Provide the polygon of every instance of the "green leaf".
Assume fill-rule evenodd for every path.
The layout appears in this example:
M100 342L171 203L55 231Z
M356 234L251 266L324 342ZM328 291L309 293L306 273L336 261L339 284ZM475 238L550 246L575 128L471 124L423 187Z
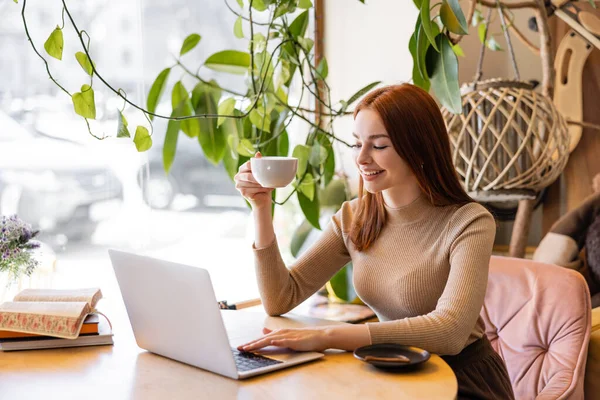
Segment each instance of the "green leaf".
M278 148L278 152L280 156L287 156L289 151L289 139L288 135L286 131L283 131L279 136L277 140Z
M307 221L309 220L304 220L296 229L292 235L290 246L290 250L292 255L297 258L300 250L304 244L310 233L313 229L312 225Z
M169 67L161 71L153 83L149 92L147 99L147 108L151 113L155 113L156 107L158 103L163 91L168 77L171 70ZM153 115L149 115L150 120L153 120Z
M226 72L236 74L245 74L250 65L250 54L248 53L235 50L225 50L220 52L219 52L212 55L205 61L204 66L216 71Z
M597 8L595 2L595 0L588 0L592 7L595 9Z
M83 69L88 75L92 76L93 72L92 64L86 53L80 52L76 52L75 56L78 62Z
M309 14L307 10L298 15L290 25L289 30L293 38L297 39L299 37L304 37L309 20Z
M255 33L252 39L253 49L255 53L259 53L263 52L266 48L267 42L265 36L261 33Z
M315 181L312 175L313 174L307 173L304 177L297 190L307 197L308 200L313 201L315 192Z
M299 0L298 4L298 8L306 9L311 8L314 6L310 0Z
M452 48L455 54L460 57L465 57L464 51L463 50L461 46L457 43L457 44L452 46Z
M249 116L251 123L259 129L266 132L270 132L271 119L269 114L264 115L263 111L263 107L257 107L250 112Z
M321 228L319 223L320 209L319 201L318 192L315 192L312 201L305 196L302 192L298 191L297 196L301 209L305 216L312 226L320 230Z
M240 7L241 8L243 8L244 7L243 0L237 0L237 2Z
M487 25L484 23L482 23L478 28L478 35L480 42L480 43L484 43L486 34Z
M337 211L341 206L347 199L346 185L343 179L335 179L330 182L322 192L322 196L319 204L323 207L332 207Z
M426 35L424 28L422 24L418 23L418 29L416 39L416 47L417 65L417 69L421 76L422 80L426 80L429 78L426 69L425 58L430 45L429 41Z
M77 92L72 95L72 100L74 105L74 109L76 113L85 118L91 119L95 119L96 115L94 92L92 88L89 85L85 84L81 88L81 92Z
M177 120L169 120L165 137L163 148L163 167L166 174L169 173L175 157L180 127L180 122ZM172 116L176 116L175 110L172 114Z
M142 126L138 126L135 133L134 140L135 145L138 152L144 152L148 150L152 147L152 139L147 129Z
M217 125L217 119L213 118L203 118L199 120L199 131L198 140L207 159L215 165L219 163L223 157L227 146L226 138L223 132L219 131ZM220 89L216 89L208 84L200 83L194 89L194 94L196 98L195 108L196 114L209 114L214 115L218 113L218 97L221 93Z
M440 53L434 51L430 47L427 57L427 64L431 66L430 79L432 88L436 96L439 100L447 109L456 114L462 113L462 105L458 80L458 60L452 49L452 45L446 35L439 35L437 39L440 49Z
M416 37L419 32L414 32L410 39L409 44L409 50L412 56L413 60L413 67L412 74L413 84L427 91L429 90L430 85L428 77L423 78L420 70L419 72L418 63L419 57L416 49L417 43Z
M430 0L422 0L421 9L420 8L421 23L424 29L425 33L431 44L438 52L439 50L437 46L435 37L436 37L433 25L437 25L431 21L430 16Z
M240 155L248 157L252 157L254 156L256 152L252 143L249 139L248 139L243 138L239 143L237 147L237 151Z
M311 51L314 45L314 41L311 39L310 38L298 37L297 39L302 48L303 49L308 53Z
M180 56L182 56L194 48L195 48L201 39L201 35L194 33L186 37L182 45L180 52Z
M62 60L62 56L64 43L62 30L57 26L49 36L45 43L44 42L44 47L47 53L51 56L59 60Z
M325 162L328 156L327 149L318 142L316 140L311 148L311 152L309 158L309 162L313 167L318 168Z
M350 105L368 92L374 87L380 84L381 82L382 81L378 81L371 83L359 90L346 101L348 107Z
M268 8L264 1L262 0L253 0L252 3L252 8L256 9L256 10L261 12L266 10Z
M221 115L218 119L217 123L217 127L221 126L225 121L226 120L225 115L232 115L235 107L236 101L234 98L230 97L219 104L218 109L218 114Z
M172 90L172 107L176 116L193 116L193 111L192 104L187 90L181 81L178 81L174 86ZM188 137L193 138L197 137L200 133L200 125L198 119L187 119L181 121L179 125L181 129Z
M242 20L241 16L237 18L235 23L234 24L234 34L237 38L241 38L240 39L244 37L242 26Z
M476 10L474 10L473 16L471 21L471 25L474 27L478 25L480 23L484 21L484 19L481 13L477 8Z
M310 148L305 145L298 145L293 149L292 157L298 158L297 178L299 179L303 176L306 171L308 164L308 160L310 156Z
M489 37L491 38L487 40L486 45L490 50L495 51L502 51L503 49L495 39L494 37Z
M443 0L440 12L441 19L443 24L447 27L449 31L460 35L464 35L468 33L468 25L466 19L458 2L458 0Z
M327 78L328 72L328 66L327 61L325 57L323 57L319 63L319 64L316 69L317 74L324 80Z
M117 138L128 137L130 137L130 133L128 129L128 122L125 117L119 109L118 129L117 134Z
M413 2L417 8L418 9L420 10L421 6L422 0L413 0Z

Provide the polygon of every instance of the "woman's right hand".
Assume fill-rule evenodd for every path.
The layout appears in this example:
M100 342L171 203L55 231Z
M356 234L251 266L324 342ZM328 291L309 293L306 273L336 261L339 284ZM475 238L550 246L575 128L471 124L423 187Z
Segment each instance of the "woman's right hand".
M272 188L266 188L262 186L257 182L252 173L250 160L249 160L241 166L234 178L236 188L242 195L245 199L249 201L254 210L264 207L271 207L271 196ZM259 151L255 156L260 159L261 155Z

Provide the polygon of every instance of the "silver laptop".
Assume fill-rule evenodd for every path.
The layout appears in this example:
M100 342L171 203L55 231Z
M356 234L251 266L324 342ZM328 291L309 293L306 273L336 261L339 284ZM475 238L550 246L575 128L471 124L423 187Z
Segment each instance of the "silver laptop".
M243 332L228 332L216 299L208 271L202 268L184 265L111 249L109 254L138 346L151 352L235 379L242 379L324 357L322 353L310 352L296 352L286 349L275 349L276 351L253 353L240 352L234 347L262 336L262 326L256 325L256 318L252 318L253 323L243 326ZM249 321L247 313L240 311L228 311L226 316Z

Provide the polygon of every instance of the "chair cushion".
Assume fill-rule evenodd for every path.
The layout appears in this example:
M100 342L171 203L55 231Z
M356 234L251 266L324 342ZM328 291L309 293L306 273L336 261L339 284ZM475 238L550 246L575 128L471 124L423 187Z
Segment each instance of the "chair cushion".
M584 278L577 272L556 266L523 259L493 256L490 263L488 286L482 314L486 327L486 333L495 349L505 360L516 398L531 399L583 398L584 377L591 320L590 294Z

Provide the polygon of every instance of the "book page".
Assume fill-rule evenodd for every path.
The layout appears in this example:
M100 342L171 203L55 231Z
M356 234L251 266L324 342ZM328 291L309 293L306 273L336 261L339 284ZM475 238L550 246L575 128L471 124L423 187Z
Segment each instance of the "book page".
M40 315L52 316L68 318L78 318L83 314L84 310L89 310L89 305L85 302L30 302L21 301L17 302L6 302L0 305L0 314L5 313L18 313Z
M0 305L0 330L28 333L72 339L78 337L84 318L92 310L87 302L20 302L7 302Z
M18 302L87 302L91 308L95 308L97 302L102 298L102 294L100 288L88 288L84 289L25 289L16 295L13 301Z

